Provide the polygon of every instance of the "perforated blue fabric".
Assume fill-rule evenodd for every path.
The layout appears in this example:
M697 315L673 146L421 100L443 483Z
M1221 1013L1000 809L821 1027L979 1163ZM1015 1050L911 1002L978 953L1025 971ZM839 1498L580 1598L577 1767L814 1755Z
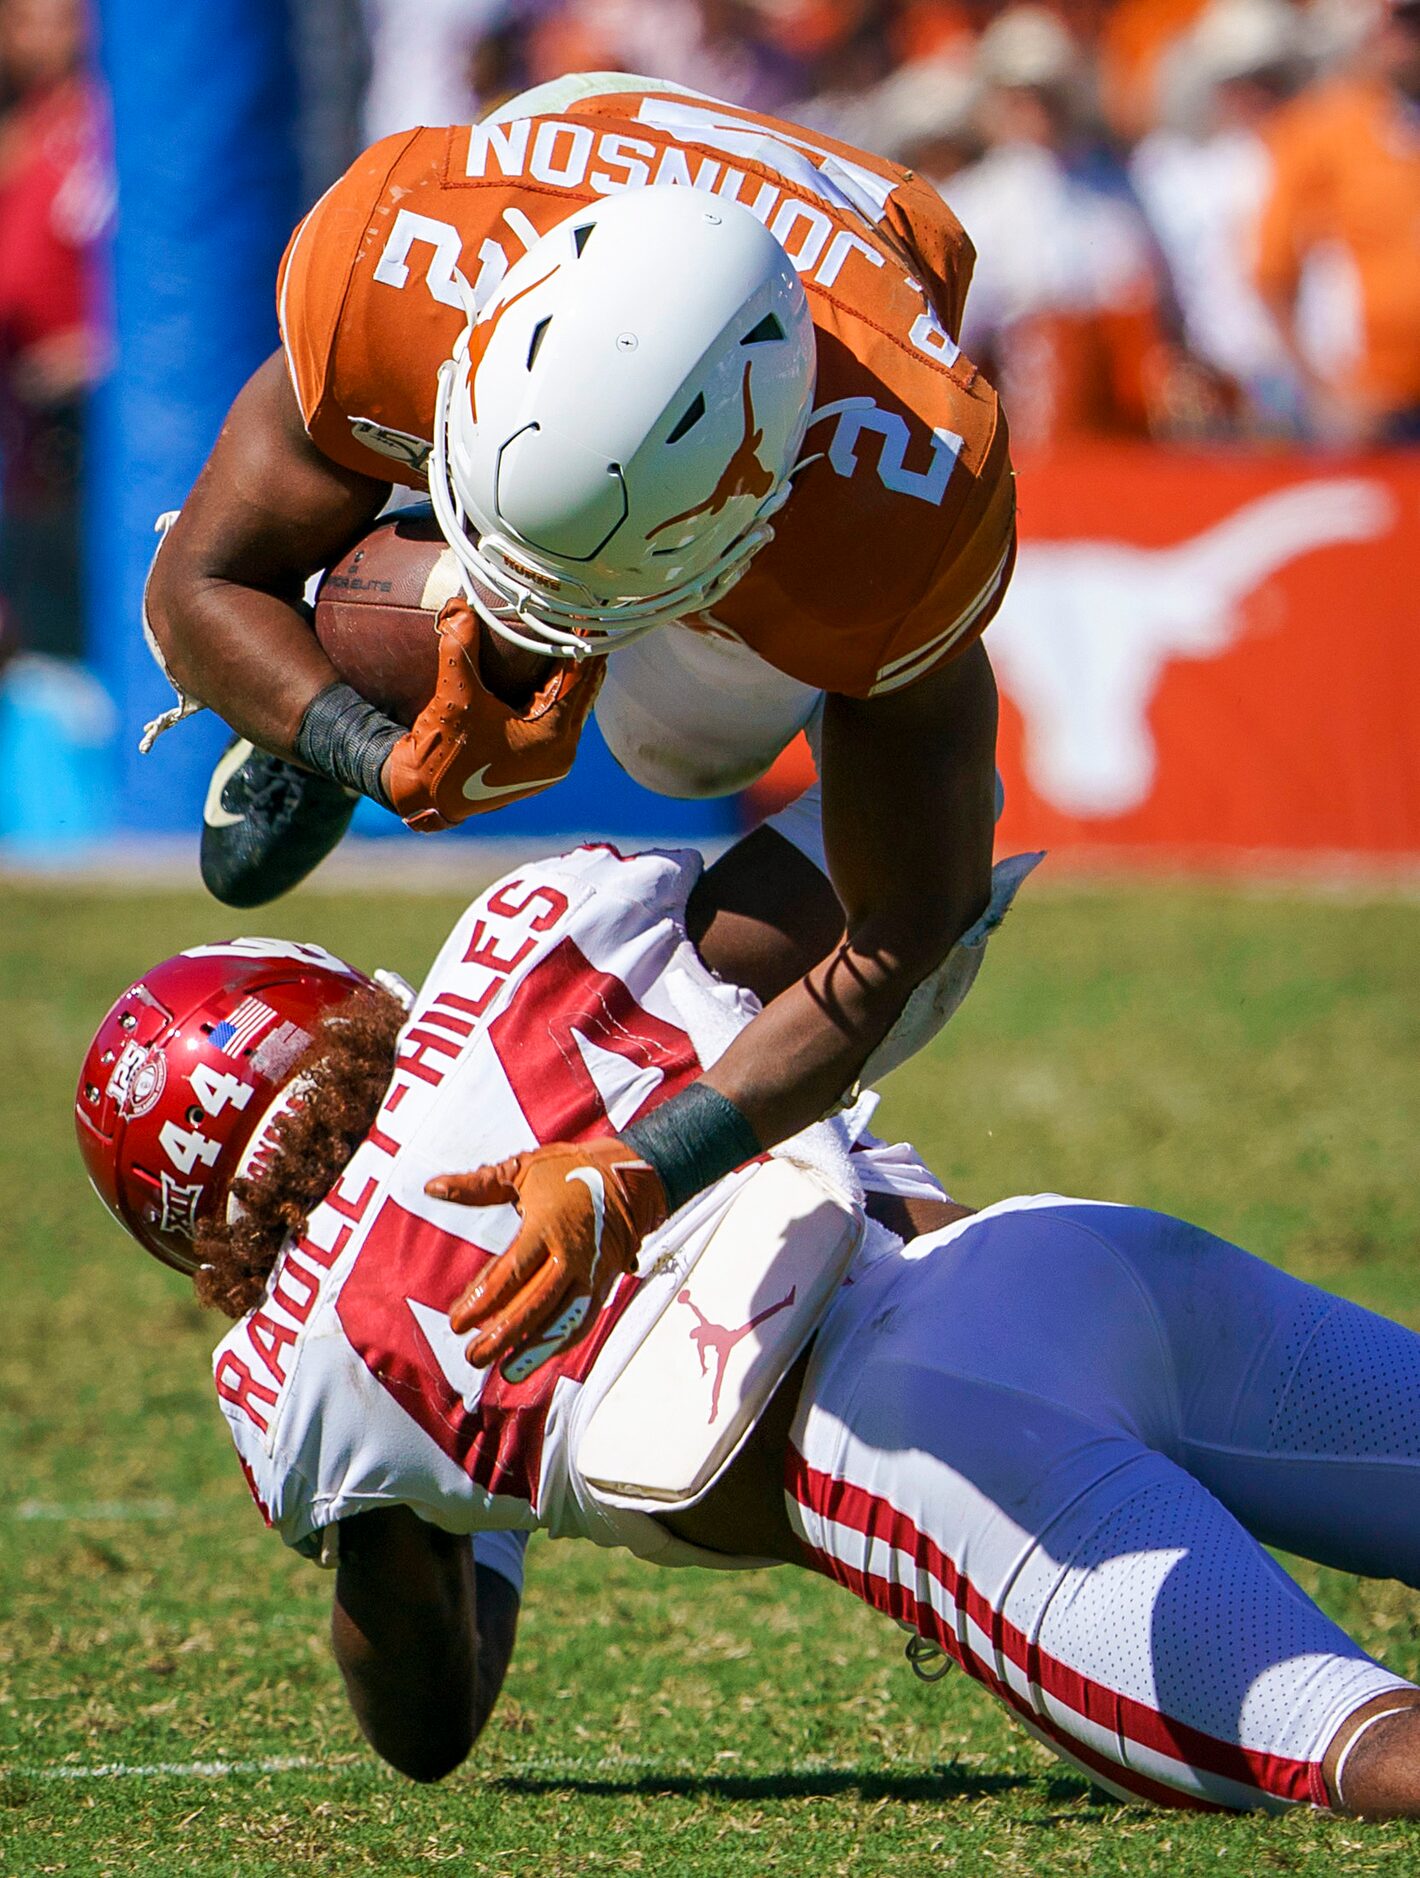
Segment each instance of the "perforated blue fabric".
M821 1334L792 1438L803 1461L790 1483L793 1523L828 1573L940 1644L1005 1698L1046 1744L1128 1798L1200 1797L1235 1808L1321 1799L1320 1759L1344 1718L1376 1695L1410 1687L1349 1640L1258 1543L1259 1537L1344 1568L1420 1582L1420 1336L1320 1292L1198 1229L1139 1210L1040 1199L1008 1203L913 1248L913 1262L882 1259L842 1292Z
M1388 1455L1420 1458L1420 1356L1415 1335L1403 1327L1357 1307L1317 1294L1305 1316L1299 1312L1278 1375L1268 1442L1273 1452L1354 1457Z
M1056 1584L1037 1620L1040 1647L1062 1661L1087 1665L1090 1677L1222 1741L1243 1741L1300 1759L1320 1758L1351 1684L1359 1703L1373 1691L1372 1665L1199 1483L1157 1456L1137 1470L1155 1477L1087 1531L1073 1531L1062 1563L1059 1533L1046 1534L1041 1551L1056 1565ZM1157 1758L1134 1754L1126 1737L1119 1747L1122 1764L1156 1776ZM1039 1570L1027 1570L1017 1584L1031 1601L1043 1590ZM1014 1589L1006 1601L1006 1616L1018 1622L1029 1617ZM1067 1523L1077 1528L1087 1523L1088 1503Z

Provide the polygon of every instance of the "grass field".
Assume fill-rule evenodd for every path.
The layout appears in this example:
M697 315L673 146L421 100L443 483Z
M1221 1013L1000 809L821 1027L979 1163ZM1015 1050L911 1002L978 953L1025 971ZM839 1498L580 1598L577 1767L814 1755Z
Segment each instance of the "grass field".
M329 1582L262 1530L210 1395L206 1354L219 1329L185 1297L182 1282L127 1247L86 1189L73 1151L69 1107L81 1048L109 999L143 966L232 922L197 895L124 896L0 885L0 1180L5 1216L0 1304L0 1872L151 1875L379 1872L749 1874L1219 1874L1420 1872L1420 1828L1364 1828L1300 1812L1282 1820L1200 1818L1116 1807L1029 1742L960 1674L924 1688L905 1669L896 1630L806 1575L668 1573L579 1547L532 1545L522 1638L500 1710L469 1767L440 1788L414 1788L383 1772L357 1737L324 1638ZM916 1140L964 1199L1050 1188L1167 1207L1420 1328L1418 907L1155 887L1028 891L949 1038L895 1079L881 1121ZM419 975L458 902L296 896L254 923ZM1420 1607L1398 1587L1297 1567L1328 1609L1400 1673L1420 1675Z

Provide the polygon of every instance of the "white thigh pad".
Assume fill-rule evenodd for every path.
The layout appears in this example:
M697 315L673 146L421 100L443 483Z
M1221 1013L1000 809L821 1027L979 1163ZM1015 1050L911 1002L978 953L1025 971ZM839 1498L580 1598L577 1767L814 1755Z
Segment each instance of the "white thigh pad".
M808 721L819 701L821 693L781 673L739 641L672 623L612 652L595 710L598 727L617 762L638 784L673 798L711 797L737 791L757 779Z
M915 988L898 1020L867 1060L859 1078L859 1086L870 1086L922 1050L938 1033L961 1006L972 987L984 959L987 942L1006 916L1021 885L1044 857L1043 851L1021 853L996 863L992 870L990 899L986 911L956 943L940 966Z
M653 1512L696 1503L720 1477L819 1323L855 1255L863 1230L863 1211L811 1170L774 1158L758 1168L732 1203L590 1416L577 1442L577 1467L594 1498L609 1505Z

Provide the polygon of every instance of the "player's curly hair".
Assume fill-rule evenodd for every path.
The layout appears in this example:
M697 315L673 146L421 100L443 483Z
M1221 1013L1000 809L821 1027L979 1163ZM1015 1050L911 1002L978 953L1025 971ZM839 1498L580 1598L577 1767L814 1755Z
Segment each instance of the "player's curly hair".
M257 1176L234 1181L231 1190L241 1209L235 1218L213 1217L199 1223L194 1246L201 1262L193 1280L200 1303L236 1319L258 1303L287 1236L304 1232L310 1211L323 1199L372 1125L393 1073L397 1035L407 1015L398 999L379 987L368 985L321 1019L310 1046L291 1072L305 1084L302 1099L273 1123L271 1155Z

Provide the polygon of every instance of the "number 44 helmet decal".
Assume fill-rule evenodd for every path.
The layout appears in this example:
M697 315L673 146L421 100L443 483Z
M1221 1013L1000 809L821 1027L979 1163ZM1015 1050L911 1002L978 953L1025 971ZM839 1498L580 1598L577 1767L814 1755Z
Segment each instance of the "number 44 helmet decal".
M146 1249L168 1265L190 1274L198 1263L192 1242L198 1224L216 1210L275 1112L288 1101L294 1072L321 1017L370 982L362 973L318 947L264 938L194 948L156 967L123 994L105 1017L86 1055L75 1100L78 1141L93 1187L109 1210Z

